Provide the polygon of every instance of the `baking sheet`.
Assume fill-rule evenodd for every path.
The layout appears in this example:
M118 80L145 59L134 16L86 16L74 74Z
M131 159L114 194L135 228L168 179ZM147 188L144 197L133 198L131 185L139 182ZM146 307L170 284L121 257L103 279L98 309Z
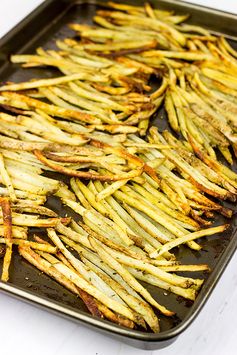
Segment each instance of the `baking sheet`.
M177 259L185 263L207 263L212 268L212 273L196 272L195 277L205 278L206 281L195 303L150 285L143 283L153 297L170 309L176 312L175 316L170 318L160 315L161 333L157 334L136 330L129 330L103 320L97 319L89 315L83 302L69 291L47 276L43 274L16 253L14 255L10 271L10 280L8 284L0 283L0 289L4 290L25 299L44 306L61 314L96 327L102 331L106 331L115 336L122 336L124 341L132 343L137 346L144 346L152 348L162 347L166 344L165 339L170 341L186 327L200 310L234 251L237 244L235 235L237 225L234 217L230 220L231 228L220 236L202 238L200 243L203 247L200 252L195 252L183 246L177 249ZM55 48L55 40L67 37L72 37L76 34L67 27L68 22L75 22L92 23L91 19L98 7L93 2L63 1L50 1L46 2L0 42L0 81L25 81L35 77L52 77L60 74L56 69L40 68L22 69L6 60L10 53L33 53L36 47L42 46L46 49ZM208 10L201 10L196 6L168 1L158 1L159 8L171 8L180 13L191 13L190 22L202 25L216 32L226 33L233 39L237 33L236 27L226 26L234 21L237 25L237 17ZM153 124L157 125L161 130L169 128L162 107L154 116ZM72 211L63 207L58 199L50 197L48 204L62 216L66 213L70 214ZM219 215L215 224L224 223L228 220ZM228 203L223 204L234 209L235 205ZM125 3L143 3L128 1ZM193 276L193 273L184 275ZM236 47L235 42L231 43ZM153 1L155 6L157 1Z

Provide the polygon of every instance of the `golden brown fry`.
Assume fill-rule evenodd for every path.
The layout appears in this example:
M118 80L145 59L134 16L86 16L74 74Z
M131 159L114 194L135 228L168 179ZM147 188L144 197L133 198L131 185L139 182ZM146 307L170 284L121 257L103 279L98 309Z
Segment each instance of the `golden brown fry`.
M104 317L113 322L124 327L131 328L132 330L135 326L134 322L125 317L124 317L118 313L114 312L113 312L107 307L101 303L97 301L98 308L100 312L104 315ZM84 302L86 301L83 298Z
M8 281L9 277L9 269L11 261L12 253L12 223L11 208L10 203L8 198L2 197L0 199L0 203L2 211L3 218L4 236L4 242L6 243L7 247L3 263L3 268L1 278L2 281Z
M35 155L42 163L56 171L57 171L63 174L76 177L89 180L112 181L124 180L133 178L140 175L142 171L138 169L130 172L128 173L122 173L118 175L103 175L87 172L78 171L68 168L64 167L53 162L46 158L42 152L38 150L34 150Z
M19 245L17 246L29 247L35 250L38 250L54 254L58 253L57 252L57 248L49 244L34 242L26 240L20 239L12 239L12 244ZM4 238L0 238L0 244L7 244Z
M25 239L23 240L27 239L27 235L28 229L26 227L12 226L12 237L15 239ZM0 236L4 236L4 226L0 225Z
M11 92L2 92L1 95L5 98L7 99L7 104L11 105L12 102L19 102L25 104L28 109L32 108L39 109L45 112L54 116L60 117L73 120L73 119L79 121L87 123L95 124L96 123L100 124L100 120L88 114L75 110L63 109L63 108L52 105L47 104L42 101L31 98L27 96Z
M48 262L42 258L30 248L25 246L19 246L18 248L20 255L26 259L29 262L41 271L53 278L71 291L76 294L78 294L78 291L74 284L67 278L61 273L52 265Z
M100 148L102 148L109 153L113 153L125 159L130 163L135 165L136 166L141 168L145 172L149 175L159 184L160 181L155 170L150 167L141 159L134 155L130 154L127 150L119 148L112 147L108 144L93 139L90 143L93 146Z
M53 217L58 217L57 213L50 209L42 206L33 205L33 203L29 204L21 203L18 202L12 206L12 210L21 213L33 213L46 216Z

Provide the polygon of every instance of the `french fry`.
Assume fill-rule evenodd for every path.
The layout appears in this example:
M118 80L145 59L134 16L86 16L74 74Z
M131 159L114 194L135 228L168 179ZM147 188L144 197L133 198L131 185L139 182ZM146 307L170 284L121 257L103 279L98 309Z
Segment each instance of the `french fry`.
M41 271L53 278L67 288L73 292L73 293L78 294L78 291L74 284L67 278L48 262L42 258L30 248L28 247L23 246L19 246L18 249L21 256L23 257Z
M194 301L197 293L196 290L191 287L187 288L183 288L178 286L171 285L160 279L148 273L145 273L142 271L137 270L131 267L126 267L129 272L137 279L148 283L149 284L159 287L165 290L173 292L173 293L183 297Z
M84 122L89 123L100 123L100 120L94 118L87 114L80 112L81 111L63 109L56 106L50 105L38 100L23 95L5 91L1 93L2 96L8 100L9 100L8 104L12 104L10 103L14 100L16 100L17 102L21 102L30 108L36 108L46 112L46 113L51 114L54 116L56 116L64 118L73 119Z
M180 265L164 266L160 267L162 268L162 270L169 272L176 272L178 271L183 272L188 271L186 272L193 271L210 271L210 269L208 265L204 264L199 264L197 265Z
M74 231L70 228L65 226L61 223L57 223L55 228L58 232L76 242L78 242L85 246L89 248L91 247L87 237L87 233L84 234L80 233L79 233L78 229L77 232Z
M94 239L90 238L90 242L95 249L103 260L111 267L117 271L125 280L150 303L153 305L163 313L167 315L173 315L173 312L169 311L164 307L159 305L141 285L123 268L115 259L111 257L99 243L94 240Z
M13 239L27 239L27 231L28 231L26 227L12 226L12 235ZM3 236L4 236L4 226L0 226L0 235Z
M169 251L171 249L181 244L204 236L216 234L214 233L220 233L224 231L229 227L228 223L227 225L220 226L206 229L188 234L180 238L178 238L169 242L162 246L159 250L154 253L153 253L149 256L153 257L156 257L163 254L163 252Z
M150 50L143 53L144 56L147 57L151 57L155 56L156 57L163 56L169 58L182 59L188 61L199 61L212 59L212 57L211 55L207 53L197 52L193 53L187 52L174 52L154 50Z
M129 328L133 329L134 327L134 322L125 317L124 317L118 313L113 312L107 307L101 303L100 304L97 300L99 310L104 316L104 317L113 322L119 325Z
M110 255L121 263L127 266L131 266L136 268L137 269L141 269L146 272L147 272L156 276L162 280L174 285L177 285L184 288L188 287L194 283L196 282L190 278L189 279L163 272L163 271L160 267L156 267L147 263L143 261L138 260L134 260L134 259L110 248L104 245L103 246L104 250L110 254Z
M99 201L100 201L113 194L116 190L120 189L120 187L126 184L127 184L128 180L123 180L125 181L120 181L112 183L112 184L107 186L103 191L99 192L96 196L96 200Z
M0 155L0 172L3 182L7 187L9 191L9 195L11 199L12 202L16 201L16 196L13 185L11 181L11 179L5 167L4 163L4 159L1 153Z
M93 264L85 259L83 258L81 259L94 271L112 287L128 305L138 313L145 319L147 323L154 332L158 332L159 331L159 327L158 320L156 316L150 307L143 301L137 300L137 298L131 295L118 283L110 278L107 274L103 272Z
M12 214L12 223L13 225L31 227L51 227L56 226L57 223L62 222L66 224L68 224L69 223L71 219L67 217L63 218L52 218L40 219L38 216L34 215L25 214L21 214L14 212ZM4 216L2 213L2 217L0 214L0 224L4 224Z
M80 178L97 180L106 181L112 181L125 180L129 178L133 178L140 175L141 171L139 170L133 171L129 173L122 173L118 175L101 175L88 172L86 172L78 171L61 166L48 159L43 155L41 151L37 150L33 150L35 155L41 162L47 166L51 167L53 169L66 175L72 176Z
M56 254L57 252L57 248L56 248L51 245L43 244L21 239L12 239L12 244L28 248L33 248L31 249L43 251L49 253ZM0 244L5 244L6 242L4 238L0 238Z
M0 203L2 211L3 219L3 229L4 239L3 239L7 246L6 251L3 262L3 267L2 271L1 280L7 282L9 279L9 268L11 263L12 253L12 221L11 208L10 203L8 198L2 197L0 199Z
M48 234L51 239L57 244L59 248L76 269L79 273L83 272L83 275L79 276L79 274L74 272L62 264L58 264L58 269L66 275L68 275L69 279L73 281L75 284L86 292L90 294L104 304L113 310L134 321L139 321L139 318L132 313L128 308L114 300L110 298L104 294L98 289L91 285L82 277L83 276L85 277L85 273L83 270L83 266L80 266L80 262L64 247L62 243L53 230L48 229Z
M52 210L42 206L36 206L31 203L31 205L17 202L19 203L13 205L12 208L12 210L21 213L27 212L28 213L33 213L46 216L53 217L57 217L58 215L53 211Z
M86 292L81 289L77 288L78 293L79 295L86 305L91 314L97 317L103 318L103 316L116 323L130 328L133 328L134 326L133 322L125 318L114 313L108 309L108 308L97 301L90 295ZM39 254L48 261L52 263L57 269L58 260L50 254L43 252L38 252L38 255ZM63 255L64 254L57 254L57 255L62 262L68 267L74 271L75 271L71 265ZM42 242L41 238L36 237L36 240Z

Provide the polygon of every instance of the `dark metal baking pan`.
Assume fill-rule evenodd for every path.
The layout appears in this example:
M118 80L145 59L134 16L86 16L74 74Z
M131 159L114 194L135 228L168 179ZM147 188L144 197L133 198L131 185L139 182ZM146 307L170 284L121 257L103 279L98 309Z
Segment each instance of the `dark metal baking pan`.
M178 248L177 258L185 263L208 263L213 270L210 274L198 273L194 276L205 278L205 283L195 302L187 301L173 294L167 294L162 290L153 286L144 284L154 297L162 304L175 311L177 316L170 318L159 316L162 332L158 334L136 330L130 330L101 319L97 319L88 314L86 307L81 300L47 276L41 273L18 255L14 253L13 261L11 266L9 283L0 283L0 289L4 292L48 309L72 320L76 321L133 346L146 349L156 349L164 347L173 342L176 338L196 317L207 300L234 252L237 246L236 223L233 216L231 222L231 227L224 235L201 239L202 248L201 252L194 252L185 247ZM35 77L59 75L55 70L34 68L25 70L9 62L9 55L13 53L32 53L39 45L48 48L52 48L56 39L75 35L67 26L68 22L76 21L90 23L97 8L96 1L47 0L24 20L0 40L0 81L12 80L17 81L23 81ZM160 0L151 2L153 5L163 9L172 9L179 13L191 13L189 22L201 25L215 32L224 34L233 40L237 37L237 16L181 2ZM163 129L168 127L166 120L159 119L165 115L162 108L156 115L153 123ZM48 203L62 213L66 212L56 199L51 198ZM126 1L126 3L141 5L143 1ZM227 221L218 215L217 222L221 223ZM226 206L236 209L234 205L225 203ZM232 40L232 44L236 47L236 43Z

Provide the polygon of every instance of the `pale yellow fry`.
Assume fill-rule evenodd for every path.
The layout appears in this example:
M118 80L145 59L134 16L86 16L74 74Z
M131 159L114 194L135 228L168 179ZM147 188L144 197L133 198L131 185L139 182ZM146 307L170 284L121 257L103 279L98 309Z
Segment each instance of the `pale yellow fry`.
M126 267L129 272L137 279L158 287L178 295L191 300L195 300L196 296L196 292L197 293L195 289L191 287L187 288L183 288L178 286L172 285L160 279L155 276L148 273L144 273L144 271L140 271L134 268L130 267Z
M165 101L165 108L167 112L168 116L169 122L171 126L176 132L179 131L179 127L177 115L175 109L172 98L169 91L166 92Z
M205 236L213 235L217 233L221 233L229 227L229 225L224 225L216 227L206 229L192 233L188 233L188 234L181 237L175 239L167 243L162 246L156 251L151 253L150 256L151 258L155 258L164 253L177 246L182 244L199 238Z
M124 287L110 277L97 266L96 266L92 263L83 257L82 258L83 262L90 267L93 271L99 275L99 277L107 283L132 309L142 316L154 332L158 332L159 330L159 324L158 319L155 314L151 308L145 301L139 300L137 298L130 294L128 292Z
M124 146L129 147L133 147L144 148L144 149L148 148L148 149L150 148L153 149L151 148L162 149L160 150L165 149L169 149L173 148L169 145L152 143L145 143L147 142L142 143L130 142L128 141L124 143Z
M111 267L118 272L129 285L144 297L144 299L163 313L167 315L171 315L174 313L169 311L165 308L166 307L160 305L159 303L155 301L148 291L140 284L137 281L119 262L108 253L105 250L99 242L94 240L93 238L90 238L90 242L93 247L98 253L103 261L104 261Z
M112 310L126 317L131 320L136 321L134 314L127 306L125 306L110 298L95 287L90 284L76 273L70 269L65 265L59 262L58 267L58 271L59 271L77 286L81 289L89 294L98 300L103 304Z
M168 273L163 270L159 267L157 267L146 262L142 260L137 260L129 256L119 252L104 245L103 244L103 249L112 257L118 261L120 263L127 266L133 267L137 269L142 270L151 274L170 284L186 288L190 286L190 284L195 284L195 280L194 282L193 279L189 278L185 278L177 275Z
M102 216L101 216L105 223L107 222L107 224L109 223L113 229L117 232L122 241L128 246L133 244L133 242L128 236L126 230L123 229L125 228L121 228L119 223L117 223L117 217L113 212L113 210L109 210L105 207L103 203L99 202L97 202L95 198L95 194L79 180L77 178L77 184L81 191L89 202L91 206L92 207L96 209ZM111 217L111 221L107 219L105 219L108 215L110 219Z
M123 186L127 184L128 180L124 180L120 181L117 181L108 186L103 190L96 195L96 201L100 201L112 195L112 194Z
M79 73L71 75L66 75L61 77L46 79L34 80L26 82L24 82L16 84L11 84L5 85L0 87L0 91L14 91L30 89L36 88L43 87L58 85L64 83L71 82L77 80L84 80L86 75L85 73Z
M79 272L74 272L66 266L61 263L58 266L58 270L61 272L80 288L88 293L97 299L108 307L117 312L132 320L137 321L134 317L134 313L127 307L110 298L82 277ZM63 244L57 235L52 229L48 229L48 234L51 240L58 246L60 250L76 270L82 269L80 261L71 254Z
M146 57L158 57L156 58L163 57L170 58L181 59L189 61L210 60L213 58L211 54L204 53L200 52L181 52L167 51L155 50L151 50L143 53L143 56Z
M176 265L164 266L160 266L161 269L167 272L183 272L187 271L188 272L193 271L191 272L200 271L210 271L210 269L208 265L204 264L199 264L195 265Z
M56 228L57 231L63 235L68 237L71 240L81 244L86 247L89 248L91 248L87 235L87 233L83 234L82 235L81 230L77 229L77 231L75 231L70 228L65 226L61 223L58 223L55 228Z

